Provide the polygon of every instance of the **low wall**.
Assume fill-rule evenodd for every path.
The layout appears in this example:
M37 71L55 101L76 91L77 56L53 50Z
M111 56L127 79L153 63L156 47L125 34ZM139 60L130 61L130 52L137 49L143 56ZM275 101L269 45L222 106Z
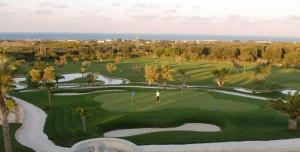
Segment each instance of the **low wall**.
M142 150L136 145L128 141L122 139L112 138L98 138L94 139L91 139L80 142L72 146L71 151L72 152L142 152Z

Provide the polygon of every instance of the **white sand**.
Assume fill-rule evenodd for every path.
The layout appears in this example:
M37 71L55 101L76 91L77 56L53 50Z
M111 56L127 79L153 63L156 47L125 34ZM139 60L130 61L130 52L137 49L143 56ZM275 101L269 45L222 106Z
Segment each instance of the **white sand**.
M14 84L12 84L16 87L15 90L19 90L27 88L27 85L22 84L19 82L26 81L26 78L25 77L21 77L19 78L14 78Z
M281 93L287 95L294 95L295 94L297 90L282 90Z
M130 81L126 79L116 78L112 78L106 77L102 75L98 75L96 79L97 80L103 81L105 83L103 84L110 85L115 85L124 84L128 84Z
M117 92L126 91L124 90L100 90L91 92L83 93L57 93L52 95L59 96L73 96L84 95L91 94L99 92Z
M104 137L126 137L138 135L143 134L156 132L171 131L187 131L206 132L214 132L221 131L220 127L219 127L215 125L200 123L187 123L183 125L178 127L168 128L145 128L129 129L125 129L115 130L108 132L104 133Z
M263 100L272 100L269 98L261 97L253 95L249 95L240 93L227 91L219 90L208 89L208 91L212 91L221 93L233 95L238 96L242 96L243 97L256 99Z
M118 78L112 78L106 77L102 75L97 75L97 76L96 80L103 81L105 85L113 85L124 84L128 84L130 81L126 79ZM82 74L80 73L72 73L68 74L61 75L64 76L64 79L61 79L57 82L67 82L80 78L82 78ZM24 77L20 77L18 78L14 78L14 82L15 81L13 85L16 87L15 90L19 90L27 88L27 85L22 84L19 82L26 81L26 78ZM79 87L79 85L73 84L71 85L58 86L60 87L58 88L70 88Z
M80 78L82 78L82 74L80 73L69 73L71 74L67 74L61 75L65 78L63 79L59 79L58 83L59 82L66 82L74 80Z
M125 84L128 84L129 82L130 81L126 79L116 78L112 78L106 77L102 75L97 75L97 76L96 80L103 81L105 85L114 85L123 84L125 81ZM66 82L74 80L80 78L82 78L82 74L80 73L72 73L70 74L66 74L62 75L66 78L63 79L60 79L59 82Z

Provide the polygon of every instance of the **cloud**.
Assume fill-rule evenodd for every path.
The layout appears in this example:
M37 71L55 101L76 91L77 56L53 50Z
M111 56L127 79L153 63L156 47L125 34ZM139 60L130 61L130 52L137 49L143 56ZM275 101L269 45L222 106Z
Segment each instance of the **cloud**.
M46 14L50 14L54 13L54 11L49 9L38 9L33 12L33 13L38 14L42 14L40 15Z
M138 21L150 21L158 18L158 16L154 15L135 15L137 16L133 16L130 18Z
M101 6L97 8L92 11L96 13L98 12L101 12L106 8L103 6Z
M102 20L108 21L111 19L104 16L92 14L85 14L77 17L74 18L77 19L88 20L92 20L96 21L99 20L104 21Z
M112 4L111 5L111 6L116 7L120 6L120 4L118 3L114 3Z
M52 6L55 8L65 8L63 9L68 8L69 8L69 6L65 4L60 4Z
M40 7L50 7L58 9L64 9L69 8L69 6L65 4L56 4L49 2L41 2L43 3L38 3L37 6Z
M296 21L300 21L300 15L292 15L288 17L288 19Z
M173 7L176 9L182 8L183 4L177 4Z
M159 18L163 21L178 21L182 19L182 17L177 15L166 15L168 16L163 16Z
M0 2L0 7L6 7L10 5L8 3Z
M176 13L178 11L175 9L169 9L164 12L166 13Z
M159 8L159 5L154 5L140 4L134 4L133 7L138 8L151 8L149 9Z
M9 11L1 13L2 15L7 16L14 16L20 14L18 12L14 11Z
M210 17L196 16L187 16L189 17L184 17L184 18L187 22L198 23L209 23L213 21L215 17Z
M40 2L42 3L38 3L37 6L44 7L51 6L53 4L49 2Z
M238 15L236 15L232 14L234 15L229 15L226 17L225 18L225 22L233 23L234 22L240 22L242 20L242 16Z

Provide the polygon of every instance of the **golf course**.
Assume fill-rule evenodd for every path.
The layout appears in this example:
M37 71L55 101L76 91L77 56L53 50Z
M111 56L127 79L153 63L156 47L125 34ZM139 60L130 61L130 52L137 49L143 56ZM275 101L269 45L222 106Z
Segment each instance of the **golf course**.
M205 143L235 141L267 140L286 139L300 137L300 130L291 131L287 130L287 116L270 108L270 99L283 98L287 95L281 93L282 88L292 88L300 83L293 83L300 71L295 69L283 69L279 67L273 67L266 80L284 84L279 88L272 91L265 89L258 89L255 93L253 86L253 70L255 65L249 64L245 70L246 74L241 71L234 72L225 87L220 88L215 85L210 69L216 69L224 66L229 68L231 63L198 62L194 63L186 62L176 64L167 59L158 59L144 58L142 59L125 59L118 65L118 69L111 74L105 70L105 65L110 62L109 60L101 62L94 61L88 68L89 72L98 73L106 76L110 79L118 78L130 81L130 83L125 85L120 81L118 85L104 85L109 82L99 80L92 82L99 85L86 85L86 78L78 74L80 68L80 64L69 63L62 67L56 67L58 74L66 74L71 77L65 79L69 81L61 81L57 84L78 84L76 88L53 88L51 93L52 107L48 109L48 96L46 90L29 87L10 94L28 102L45 111L47 115L44 130L50 140L59 146L70 147L78 142L88 139L105 137L104 133L116 130L146 128L163 128L176 127L190 123L197 123L210 124L219 127L219 131L165 130L167 131L148 132L122 138L138 145L192 144L197 143ZM165 88L156 84L149 87L145 82L143 69L137 73L132 72L132 66L137 64L143 66L150 64L174 64L174 70L183 69L187 70L186 83L190 86L182 88L182 75L174 73L174 81L170 81L169 87ZM84 107L89 110L86 120L86 131L82 131L81 116L75 111L79 107ZM160 91L160 103L155 103L155 91ZM244 88L252 91L245 92L235 88ZM18 125L13 125L12 134ZM14 147L19 150L23 147ZM30 63L26 66L30 69ZM281 79L284 75L285 79Z

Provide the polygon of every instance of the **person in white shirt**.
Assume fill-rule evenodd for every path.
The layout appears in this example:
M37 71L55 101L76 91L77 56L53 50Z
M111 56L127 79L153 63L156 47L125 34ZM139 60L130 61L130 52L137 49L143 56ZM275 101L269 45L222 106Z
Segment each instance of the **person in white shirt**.
M156 94L156 103L160 103L160 98L159 100L160 94L160 93L157 89Z

